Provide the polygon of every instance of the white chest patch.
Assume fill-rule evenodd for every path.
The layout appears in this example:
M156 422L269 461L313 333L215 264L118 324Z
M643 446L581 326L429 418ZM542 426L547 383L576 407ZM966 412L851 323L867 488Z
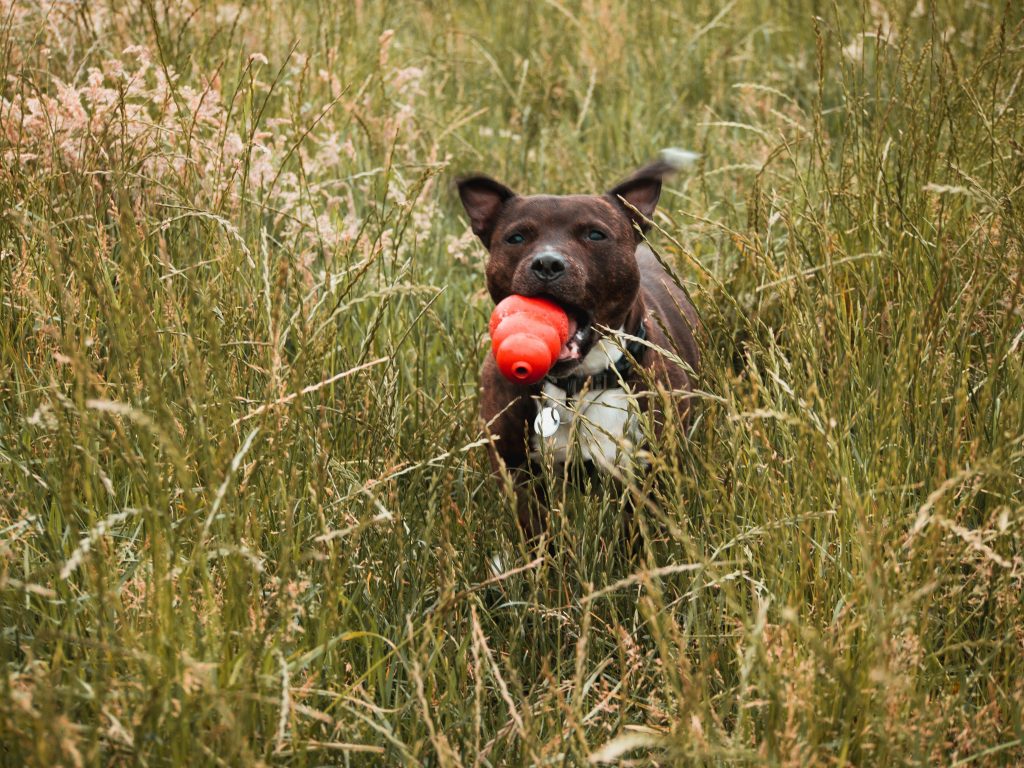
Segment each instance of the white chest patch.
M634 397L621 388L604 389L584 392L567 402L566 392L550 382L545 382L538 400L538 413L531 438L531 458L537 460L549 455L558 464L577 457L595 462L598 466L609 465L628 466L639 439L637 402Z
M580 366L584 374L593 375L615 365L623 355L622 349L611 337L602 337L594 346L583 359ZM622 333L624 329L620 327L616 333Z

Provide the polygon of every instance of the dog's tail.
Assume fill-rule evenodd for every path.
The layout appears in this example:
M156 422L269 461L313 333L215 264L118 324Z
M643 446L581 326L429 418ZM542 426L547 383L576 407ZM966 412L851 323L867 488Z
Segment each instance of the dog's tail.
M665 165L670 170L667 172L678 172L692 168L701 157L700 153L695 152L677 147L670 147L662 150L659 154L658 162Z
M701 155L692 151L676 147L661 149L657 159L637 170L620 182L613 194L623 188L645 182L659 182L679 172L692 168Z

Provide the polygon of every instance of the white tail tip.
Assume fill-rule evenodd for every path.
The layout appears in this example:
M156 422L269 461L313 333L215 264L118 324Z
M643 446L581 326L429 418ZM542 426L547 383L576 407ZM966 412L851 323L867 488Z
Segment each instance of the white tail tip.
M660 155L661 160L675 169L680 170L691 168L701 156L700 154L692 151L676 147L672 147L661 150Z

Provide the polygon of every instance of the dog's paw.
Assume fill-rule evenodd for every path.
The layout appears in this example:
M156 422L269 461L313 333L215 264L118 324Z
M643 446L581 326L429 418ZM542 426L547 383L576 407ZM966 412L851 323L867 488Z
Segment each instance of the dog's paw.
M491 552L488 559L488 567L491 577L498 577L505 573L507 569L505 562L505 558L503 554L498 552Z

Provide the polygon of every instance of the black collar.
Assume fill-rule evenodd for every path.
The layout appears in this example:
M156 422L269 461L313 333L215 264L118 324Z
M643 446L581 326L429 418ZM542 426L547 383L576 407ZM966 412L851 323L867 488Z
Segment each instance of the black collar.
M632 335L636 338L630 340L626 345L624 354L611 366L596 374L578 374L560 378L546 377L546 381L565 391L568 398L572 398L579 394L585 387L595 390L615 388L621 388L623 380L632 369L634 360L639 360L645 348L644 341L648 336L642 319L637 329Z

